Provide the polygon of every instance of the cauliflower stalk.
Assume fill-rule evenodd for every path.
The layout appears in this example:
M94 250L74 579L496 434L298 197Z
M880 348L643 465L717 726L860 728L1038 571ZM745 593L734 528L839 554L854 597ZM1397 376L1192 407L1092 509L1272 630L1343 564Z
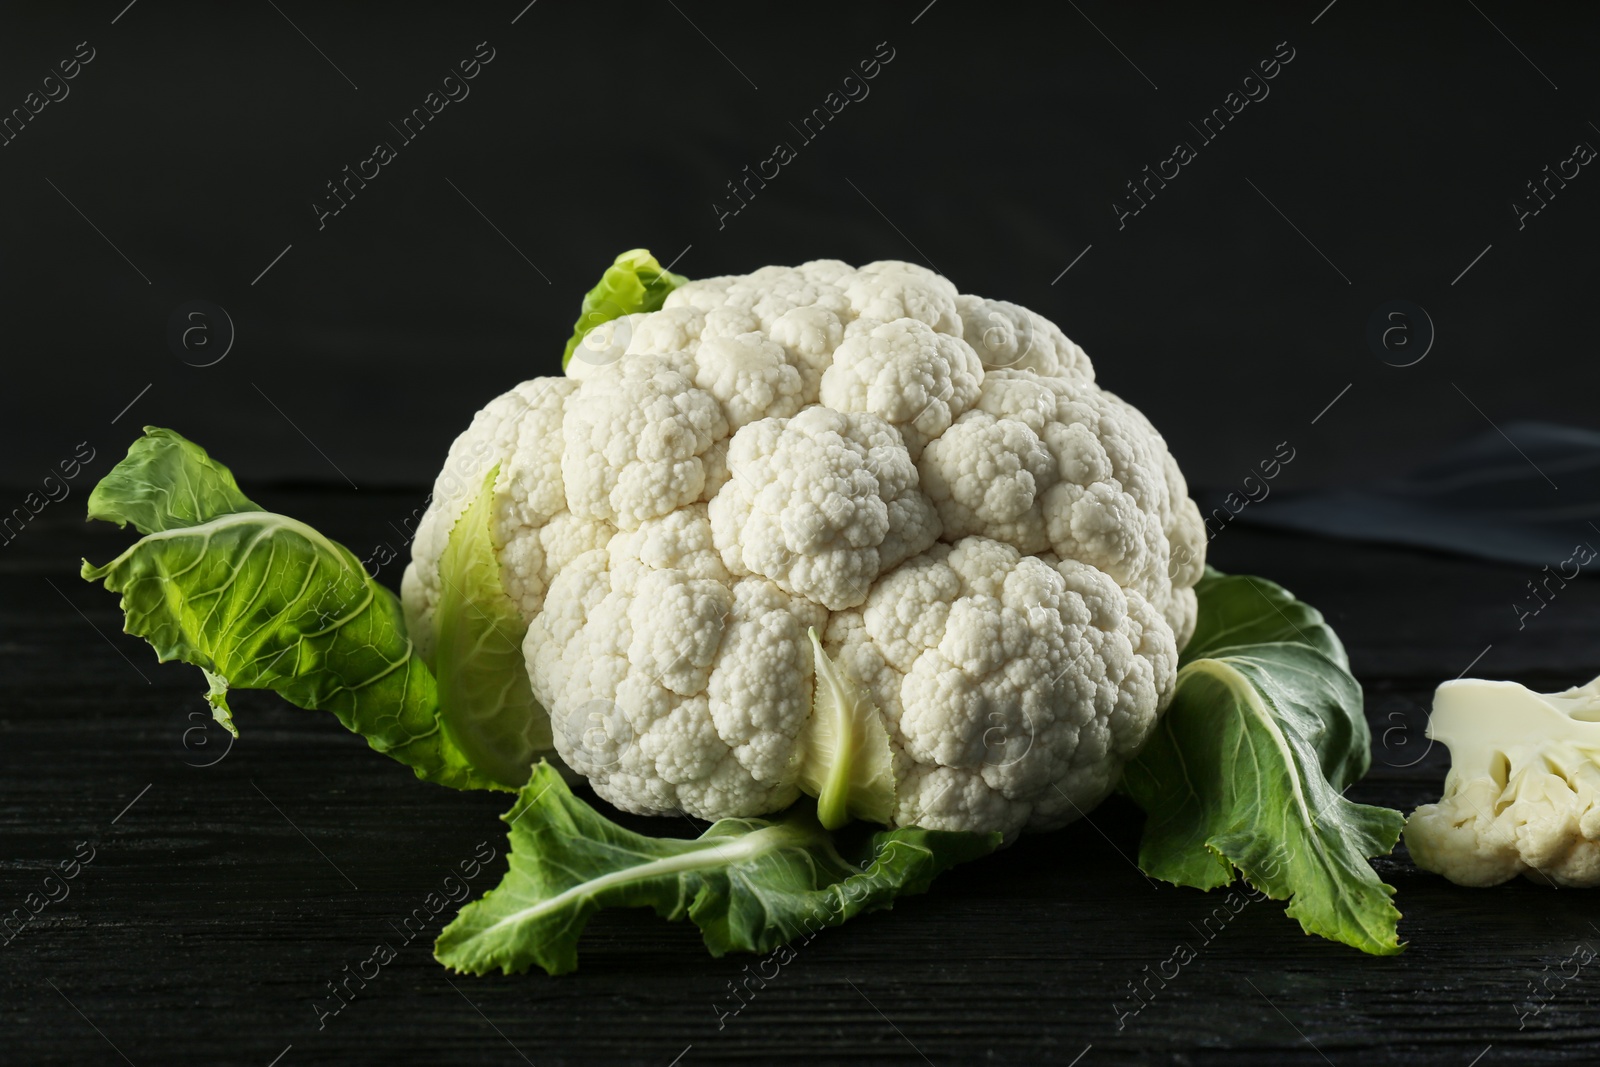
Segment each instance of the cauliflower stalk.
M488 718L507 767L526 767L547 735L560 759L612 804L632 812L742 818L783 810L803 791L828 796L833 807L891 825L1005 833L1060 827L1106 797L1172 697L1178 654L1193 630L1206 541L1200 517L1165 442L1137 410L1096 385L1089 358L1053 324L1023 307L963 294L945 278L912 263L822 261L683 283L639 251L624 254L586 301L564 377L531 379L489 403L453 444L416 537L401 589L408 629L430 664L443 641L461 642L450 547L479 498L506 596L526 630L519 642L532 695L550 714L548 734L526 726L527 702L502 701Z
M1443 683L1436 692L1427 736L1449 746L1451 765L1440 801L1418 807L1406 824L1405 841L1416 865L1465 886L1493 886L1522 874L1535 881L1562 886L1600 886L1600 681L1599 677L1586 685L1544 695L1512 682L1469 679Z

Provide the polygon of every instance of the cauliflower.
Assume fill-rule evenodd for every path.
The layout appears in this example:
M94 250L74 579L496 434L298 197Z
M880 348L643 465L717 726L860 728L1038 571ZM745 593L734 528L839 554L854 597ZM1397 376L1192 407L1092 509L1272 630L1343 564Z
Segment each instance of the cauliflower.
M1523 874L1533 880L1563 886L1600 886L1600 680L1553 694L1538 694L1516 683L1469 679L1443 683L1436 692L1427 735L1448 745L1452 761L1440 802L1417 807L1406 824L1405 839L1415 864L1465 886L1492 886Z
M1138 411L1096 385L1089 358L1052 323L1017 305L960 294L946 278L911 263L822 261L679 284L654 311L612 317L584 333L564 377L533 379L489 403L453 445L416 535L402 590L408 628L425 656L436 649L442 555L452 532L493 470L492 535L506 593L528 625L522 647L533 695L548 711L558 756L615 806L639 813L685 812L704 819L770 813L788 806L817 774L817 673L875 723L868 732L834 725L827 737L886 735L893 796L850 805L901 826L1016 833L1068 824L1106 797L1172 697L1178 653L1193 633L1206 538L1199 513L1162 438Z

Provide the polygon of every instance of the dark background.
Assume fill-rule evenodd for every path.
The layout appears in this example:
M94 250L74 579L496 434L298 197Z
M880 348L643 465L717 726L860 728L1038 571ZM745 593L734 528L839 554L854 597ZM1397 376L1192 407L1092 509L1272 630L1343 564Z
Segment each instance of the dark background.
M1148 886L1131 865L1140 819L1125 802L944 878L931 894L817 940L775 988L723 1030L712 1009L745 960L707 958L691 929L625 913L595 923L576 976L447 981L422 944L410 945L365 998L320 1030L311 1005L481 840L502 844L501 798L428 788L336 725L256 693L238 695L239 742L207 729L197 676L122 634L114 599L76 580L77 561L119 552L127 534L80 522L83 496L147 422L181 429L235 468L250 494L367 552L392 542L472 411L519 380L554 371L581 297L616 252L643 244L693 278L818 257L927 261L970 291L1032 306L1088 348L1102 381L1152 416L1197 487L1232 488L1285 440L1297 450L1276 488L1358 484L1408 469L1464 436L1530 417L1593 427L1592 244L1600 179L1584 171L1520 232L1510 203L1580 140L1595 144L1596 8L1357 3L1238 6L911 4L759 7L744 4L310 5L302 0L218 5L112 2L0 10L0 115L86 40L96 57L0 156L0 305L5 308L3 513L86 441L97 453L71 488L0 551L0 910L10 909L83 840L99 850L71 893L0 950L0 1059L7 1063L754 1063L1439 1063L1594 1063L1600 987L1587 971L1529 1018L1532 991L1596 932L1590 896L1525 886L1466 892L1414 869L1402 849L1376 865L1399 892L1407 954L1383 961L1303 936L1278 904L1252 905L1164 997L1119 1027L1117 997L1210 913L1215 896ZM1446 759L1421 736L1432 687L1462 670L1556 689L1593 676L1600 642L1600 587L1577 582L1523 631L1512 612L1534 570L1231 527L1210 549L1218 566L1269 575L1328 612L1350 649L1374 734L1374 772L1350 796L1407 810L1438 795ZM1284 41L1295 59L1121 231L1111 204ZM1393 299L1425 307L1438 338L1420 364L1368 345L1371 313ZM389 129L485 40L496 57L410 146ZM812 145L790 129L886 40L895 57ZM173 312L196 299L226 310L237 336L225 359L169 343ZM311 203L384 139L399 156L320 232ZM799 156L720 229L713 204L781 139Z
M1586 170L1520 232L1510 205L1525 183L1591 140L1597 18L1593 8L1338 3L1270 6L932 5L854 5L798 10L731 4L535 5L511 25L522 5L186 5L143 1L110 24L121 4L9 10L0 19L0 108L11 109L84 39L97 57L0 155L7 205L0 268L11 374L0 412L9 430L4 481L28 486L86 438L111 461L145 421L175 427L205 444L247 479L425 485L474 410L519 380L552 371L582 295L617 251L646 245L692 278L820 257L933 262L965 291L1022 302L1056 321L1093 356L1102 381L1151 415L1197 485L1230 485L1286 438L1298 453L1280 488L1359 481L1409 467L1461 435L1521 416L1593 424L1588 388L1591 236L1600 199ZM1370 313L1394 298L1424 306L1439 336L1427 360L1403 369L1381 363L1364 338ZM193 298L226 308L238 338L221 364L168 347L168 318ZM1201 146L1191 128L1284 40L1296 57L1211 145ZM496 59L408 146L389 130L483 40ZM811 145L790 129L885 40L896 57ZM1121 231L1110 204L1182 138L1200 155ZM400 156L319 232L312 202L384 139ZM721 230L712 205L781 138L799 155ZM153 387L114 428L109 422L147 383ZM1350 383L1354 387L1315 428L1308 423Z

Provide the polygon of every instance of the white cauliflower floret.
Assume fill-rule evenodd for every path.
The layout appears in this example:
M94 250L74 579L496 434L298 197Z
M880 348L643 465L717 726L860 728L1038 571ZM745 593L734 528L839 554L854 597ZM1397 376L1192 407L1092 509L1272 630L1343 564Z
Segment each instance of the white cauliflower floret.
M663 355L621 359L592 373L570 399L563 425L562 473L569 508L577 515L608 522L626 530L646 519L661 516L698 499L706 481L701 456L729 430L726 413L713 395L693 385L691 363Z
M1028 553L1050 552L1092 564L1146 597L1164 616L1183 644L1193 631L1196 604L1191 590L1203 570L1205 527L1161 438L1136 410L1088 382L1041 378L1029 371L988 371L976 407L926 448L918 464L923 487L938 508L946 540L977 533L1005 541Z
M948 280L920 265L823 261L688 282L669 292L659 311L624 316L595 328L580 343L562 379L536 379L491 402L454 444L416 538L402 589L408 624L420 648L432 655L441 552L495 463L493 539L504 587L528 624L523 649L534 694L549 711L558 754L613 804L635 812L685 812L707 819L772 813L791 803L825 747L811 736L815 663L807 629L823 634L823 652L863 690L890 748L893 824L1015 833L1069 823L1106 796L1172 696L1178 652L1193 630L1206 531L1164 441L1139 412L1096 386L1089 358L1049 320L1016 305L961 294Z
M770 327L770 338L785 348L791 362L801 373L806 404L818 402L822 375L833 361L833 354L843 338L844 328L838 315L824 307L808 306L793 308L777 318Z
M704 818L777 810L798 795L792 772L796 743L810 710L810 656L804 632L825 619L825 610L789 596L763 578L729 581L713 548L703 513L684 523L675 516L653 520L578 560L555 580L547 608L530 625L524 645L537 697L551 710L557 751L568 765L587 778L601 796L625 810L649 813L681 811ZM672 546L685 531L693 548L678 553Z
M790 363L785 348L759 332L747 332L731 337L719 336L702 339L697 351L695 384L708 392L721 403L730 429L735 430L757 419L773 416L785 417L797 413L804 403L804 379L800 370Z
M1044 493L1056 480L1056 460L1034 429L1019 419L997 419L985 411L970 411L924 450L919 465L923 489L936 505L946 533L953 537L984 533L1012 544L1028 554L1050 549L1043 508Z
M1443 683L1436 693L1427 735L1449 746L1452 761L1440 802L1418 807L1406 822L1405 841L1416 865L1467 886L1492 886L1523 874L1534 880L1564 886L1600 886L1600 679L1560 693L1540 694L1514 683L1469 679Z
M973 537L926 552L881 581L862 610L835 614L828 633L829 649L880 698L897 764L896 824L966 829L975 810L982 812L983 825L1006 833L1064 825L1105 798L1148 735L1175 685L1177 652L1171 632L1137 592L1126 592L1101 571L1075 561L1025 555L995 540Z
M964 331L957 304L959 294L954 285L936 273L918 265L894 261L879 261L862 266L854 275L839 281L855 317L880 322L907 320L921 322L939 332L960 337Z
M1093 382L1093 368L1083 350L1064 335L1056 325L1027 309L1008 302L963 295L957 298L957 308L962 321L962 335L980 357L986 370L1014 369L1034 371L1043 376Z
M693 354L697 349L706 325L706 313L691 307L680 307L649 314L630 315L619 321L631 322L625 354L667 354L683 352Z
M917 319L903 318L871 325L870 329L845 339L835 352L832 364L822 376L820 400L826 406L839 411L870 411L898 428L914 459L928 441L940 435L977 399L983 376L982 366L973 350L961 338L939 333Z
M833 611L863 602L877 576L934 543L939 533L938 519L928 501L916 488L917 472L897 432L871 414L846 414L816 405L792 419L768 419L745 427L733 438L728 454L731 483L711 502L711 524L718 548L732 573L765 575L788 592L803 595Z

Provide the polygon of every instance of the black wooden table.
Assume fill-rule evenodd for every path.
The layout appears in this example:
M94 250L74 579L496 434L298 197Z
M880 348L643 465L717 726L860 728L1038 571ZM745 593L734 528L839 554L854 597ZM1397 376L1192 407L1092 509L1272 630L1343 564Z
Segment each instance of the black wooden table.
M421 783L324 715L295 710L267 694L236 694L237 743L207 728L198 670L156 663L148 647L122 633L114 597L77 579L77 558L107 559L130 539L112 527L83 525L80 498L52 505L0 553L0 913L22 906L60 861L93 856L29 925L0 947L0 1063L335 1065L386 1062L487 1064L908 1063L1443 1064L1600 1062L1600 968L1562 965L1579 947L1600 946L1595 895L1516 884L1492 890L1463 890L1413 868L1402 849L1377 865L1397 890L1408 951L1384 960L1303 935L1277 902L1249 903L1224 925L1203 925L1222 895L1149 884L1132 866L1140 815L1115 798L1084 822L945 875L930 894L819 936L735 1015L726 996L750 958L709 958L693 928L634 911L604 916L590 926L574 976L447 977L428 945L453 908L407 943L400 923L486 842L497 854L470 887L477 896L504 871L503 795L466 795ZM1327 613L1348 644L1374 733L1374 771L1350 796L1403 809L1437 796L1447 760L1422 737L1432 687L1465 671L1561 688L1600 671L1600 583L1573 583L1520 631L1513 607L1529 575L1522 569L1229 527L1213 543L1214 563L1276 579ZM309 520L365 555L420 503L421 492L253 492L262 503ZM337 1015L329 990L384 942L398 952ZM1185 943L1196 957L1141 1007L1126 992Z

